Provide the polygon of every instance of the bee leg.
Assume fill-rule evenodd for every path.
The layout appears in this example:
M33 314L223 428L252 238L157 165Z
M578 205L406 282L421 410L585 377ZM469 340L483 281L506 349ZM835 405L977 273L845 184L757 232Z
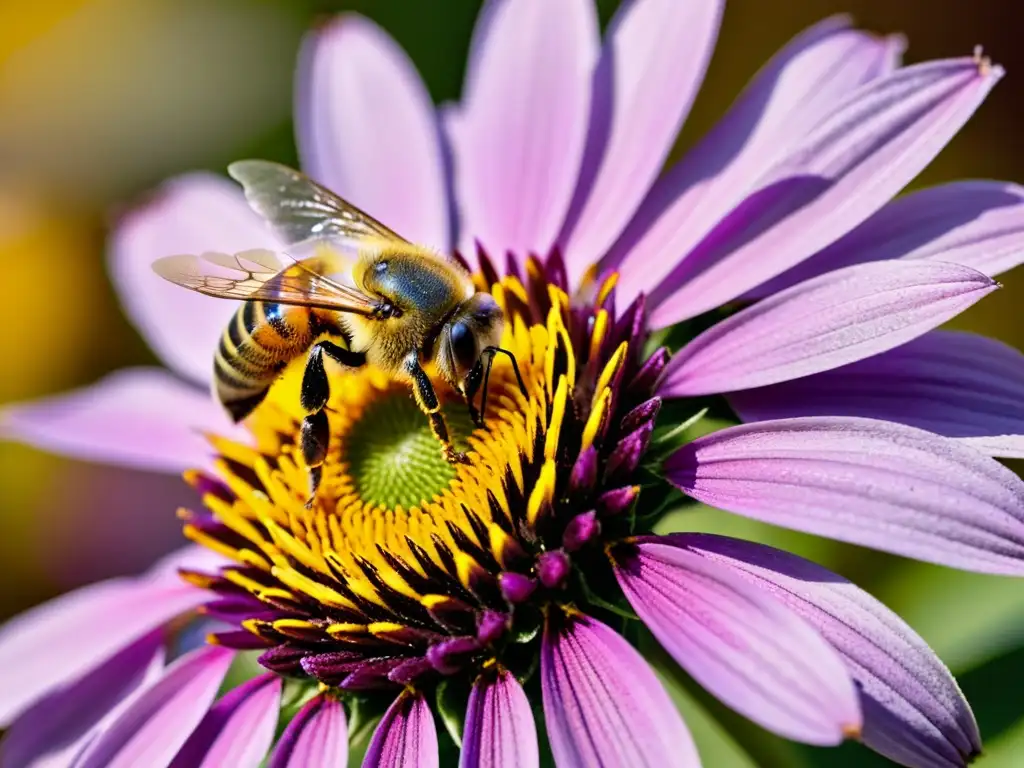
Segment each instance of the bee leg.
M351 351L329 341L323 341L314 345L310 350L303 376L300 394L301 405L309 414L304 418L300 433L300 446L304 460L309 468L310 492L306 505L311 507L324 472L322 466L329 450L329 423L324 409L330 397L330 386L323 360L325 354L343 365L356 368L365 362L365 356Z
M451 441L446 422L441 411L440 403L428 376L419 363L415 355L410 355L405 362L405 369L412 379L414 394L418 405L428 416L433 434L442 446L442 453L445 459L452 463L465 463L467 459L465 453L456 450Z
M323 464L326 458L329 446L329 424L326 410L322 409L305 417L302 423L300 433L300 445L304 460L309 470L309 496L306 503L307 507L311 507L323 475Z
M483 414L475 406L474 401L476 394L479 390L481 384L483 367L482 363L482 359L478 359L464 380L463 388L463 392L467 402L470 416L472 421L478 427L484 426Z

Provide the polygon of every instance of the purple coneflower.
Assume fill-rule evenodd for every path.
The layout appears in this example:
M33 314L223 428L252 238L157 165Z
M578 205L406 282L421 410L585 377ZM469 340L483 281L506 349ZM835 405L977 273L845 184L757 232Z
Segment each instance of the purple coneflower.
M685 671L726 704L777 734L818 745L854 738L908 766L962 766L981 749L975 721L947 668L907 625L866 593L816 564L759 544L704 534L651 535L651 524L682 494L733 512L954 567L1014 575L1024 574L1024 483L990 457L1023 455L1020 354L980 337L931 331L996 287L990 277L1021 260L1024 211L1018 187L992 182L955 183L889 201L952 137L1003 72L979 55L900 68L900 41L874 38L831 19L800 35L762 69L715 129L677 166L657 175L702 78L721 16L721 2L640 0L623 5L601 45L590 1L559 3L488 3L474 37L463 101L438 120L410 63L387 37L363 19L348 17L317 32L304 50L299 75L299 143L308 173L412 240L465 254L507 313L506 339L527 379L525 396L498 363L485 428L474 431L453 397L446 412L471 461L455 468L444 462L407 390L370 369L349 375L329 405L333 450L315 507L304 508L306 477L295 447L299 414L289 374L239 435L213 437L213 458L188 428L223 434L206 396L163 373L123 374L82 395L9 411L5 429L25 440L85 455L175 469L186 464L207 509L182 512L187 536L199 545L139 578L91 586L20 616L0 632L0 722L13 723L2 747L4 761L120 765L260 765L344 765L350 738L369 733L365 765L435 765L458 744L462 765L535 765L548 748L558 765L698 765L685 725L647 663L617 629L643 623ZM114 273L131 314L170 366L203 381L218 334L233 308L157 282L148 263L174 252L279 247L227 181L197 176L178 180L121 224L114 240ZM677 425L728 405L747 423L684 442ZM261 673L237 671L219 698L230 665L257 652ZM669 325L674 355L648 338Z

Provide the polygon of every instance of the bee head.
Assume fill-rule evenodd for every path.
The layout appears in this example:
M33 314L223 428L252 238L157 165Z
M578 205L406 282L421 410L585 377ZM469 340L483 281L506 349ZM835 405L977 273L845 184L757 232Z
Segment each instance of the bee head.
M476 293L461 305L442 331L437 358L439 369L453 385L460 386L478 361L483 350L489 346L497 346L500 342L504 320L502 310L488 293Z

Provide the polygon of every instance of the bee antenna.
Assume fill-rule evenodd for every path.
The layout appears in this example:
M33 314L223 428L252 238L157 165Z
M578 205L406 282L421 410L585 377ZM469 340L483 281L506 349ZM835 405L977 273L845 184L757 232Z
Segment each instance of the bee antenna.
M488 393L488 383L491 370L495 358L497 354L503 354L507 356L511 363L520 390L524 397L528 395L515 355L510 351L500 347L492 346L488 346L482 351L481 356L485 355L489 355L484 371L482 389L480 413L482 417L486 415L486 404Z

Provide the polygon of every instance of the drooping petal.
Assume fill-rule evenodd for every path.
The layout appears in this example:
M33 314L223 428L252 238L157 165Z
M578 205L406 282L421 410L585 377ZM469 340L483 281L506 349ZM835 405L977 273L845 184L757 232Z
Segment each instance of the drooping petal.
M769 386L733 393L728 400L744 422L804 416L858 416L898 422L950 437L971 438L972 447L995 455L1024 457L1021 453L1003 453L1015 444L1024 448L1024 354L998 341L965 332L932 331L914 340L882 354L822 373Z
M647 663L633 647L609 627L589 617L578 615L546 628L541 649L541 676L545 722L555 762L561 766L591 765L656 766L692 768L701 764L687 729L671 700Z
M803 261L857 226L891 199L925 167L966 122L1004 72L981 59L966 57L904 67L859 89L798 144L792 153L767 171L754 193L736 206L651 295L653 324L668 325L721 305Z
M959 181L924 189L894 200L839 240L795 267L751 291L749 297L766 296L816 275L856 263L899 258L947 261L971 267L989 276L995 276L1016 266L1024 259L1024 188L1008 182L988 181Z
M4 683L0 688L0 724L7 725L19 713L45 695L94 670L120 651L176 616L193 608L207 599L207 593L180 581L174 583L153 579L124 579L105 581L75 590L21 614L0 627L0 678Z
M992 459L953 440L904 425L869 419L846 417L808 418L764 422L728 428L700 438L681 448L665 463L666 477L685 493L707 504L770 523L966 570L1013 575L1024 575L1024 481Z
M274 674L265 674L247 681L223 695L207 713L177 754L171 764L171 768L218 768L229 765L233 768L258 768L267 754L273 742L281 699L282 679Z
M429 96L413 64L397 44L372 21L354 14L346 14L310 34L301 51L296 82L296 129L305 172L411 241L446 252L450 246L450 216L438 121Z
M857 265L816 277L759 302L713 326L684 347L670 362L660 391L669 396L683 396L727 392L772 384L835 368L889 350L920 335L955 316L997 287L991 279L970 268L939 262L910 262L896 261Z
M203 717L212 702L234 656L233 652L216 646L204 646L183 656L168 667L163 677L138 697L107 730L100 734L87 748L77 763L78 768L132 768L136 766L168 765Z
M475 239L495 253L546 253L557 237L574 191L584 149L589 118L591 79L598 52L599 35L593 0L566 0L562 2L490 0L482 11L473 36L462 105L445 114L453 148L456 197L461 216L460 247L470 253Z
M348 761L348 740L347 721L342 703L321 694L314 697L301 708L284 731L269 761L268 768L345 768Z
M762 68L720 122L685 158L658 180L604 263L605 268L620 267L619 297L626 305L641 291L649 293L743 197L750 193L772 163L792 150L806 134L856 88L892 70L898 63L903 44L896 38L882 39L848 28L849 20L838 16L815 25L796 37Z
M533 715L526 695L516 678L505 669L493 675L483 675L475 683L470 694L463 734L463 740L459 768L531 768L539 765L539 751Z
M666 542L727 566L769 593L811 624L838 652L858 686L864 717L862 737L866 744L899 763L920 768L960 768L981 751L981 741L973 714L948 669L912 628L872 596L838 575L800 557L760 544L710 534L681 534L668 537Z
M860 733L861 715L853 682L835 651L803 620L757 590L727 568L653 538L615 555L617 580L633 608L663 646L692 677L724 703L764 727L790 739L822 745L839 744L845 737Z
M56 689L29 708L13 723L0 744L0 765L19 766L33 765L36 760L69 747L80 740L94 728L104 716L143 684L154 668L163 666L164 654L161 632L153 632L132 643L98 667L77 680Z
M223 409L209 393L182 381L157 367L119 370L85 389L0 409L0 439L16 440L47 451L84 460L177 474L184 470L210 464L211 448L202 433L207 431L248 441L247 432L231 423Z
M594 79L589 132L579 181L562 240L571 285L608 250L636 209L660 169L700 87L713 50L724 4L723 0L696 0L688 3L675 0L636 0L622 4L609 24Z
M437 734L429 705L421 693L404 692L391 705L378 725L364 759L363 768L437 768L439 761Z
M226 179L208 174L192 174L172 180L155 192L152 198L123 217L112 231L109 261L111 276L128 316L153 349L173 370L203 385L211 380L213 355L219 338L239 303L204 296L172 284L154 273L150 265L161 256L218 251L231 253L254 248L280 249L281 245L264 223L249 207L238 187Z

